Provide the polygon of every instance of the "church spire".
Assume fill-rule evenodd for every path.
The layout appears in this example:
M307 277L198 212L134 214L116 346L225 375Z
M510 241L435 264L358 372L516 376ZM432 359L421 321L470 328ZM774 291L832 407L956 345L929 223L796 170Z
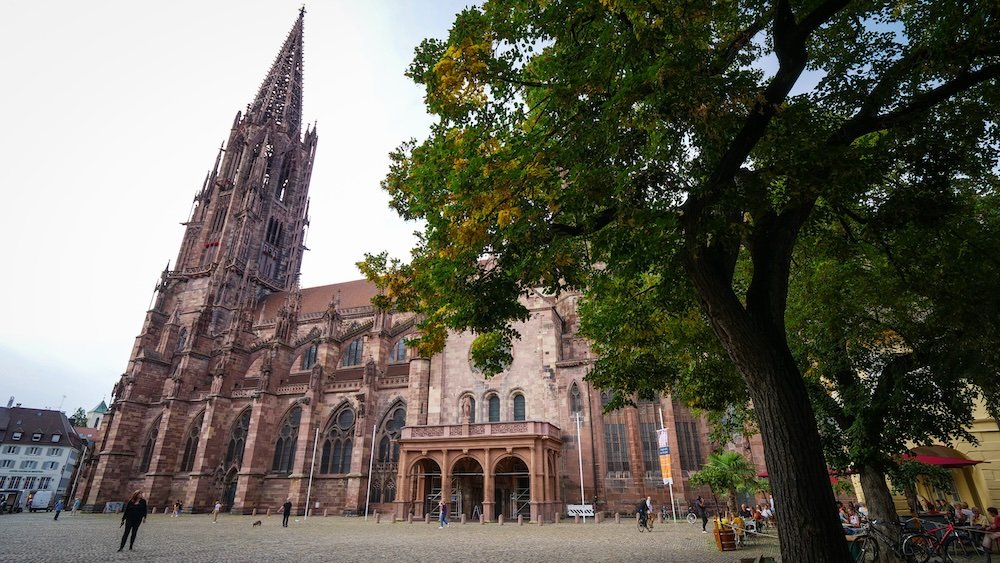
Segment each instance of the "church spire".
M297 19L269 71L248 111L247 119L254 123L263 125L272 120L277 124L285 126L290 135L298 136L301 122L303 83L303 27L305 10L303 6Z

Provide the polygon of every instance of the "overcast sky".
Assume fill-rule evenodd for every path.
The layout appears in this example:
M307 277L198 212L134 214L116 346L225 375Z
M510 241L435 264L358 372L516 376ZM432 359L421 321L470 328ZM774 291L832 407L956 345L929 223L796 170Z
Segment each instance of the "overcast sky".
M301 1L272 0L139 2L58 0L42 2L5 2L0 13L0 67L6 86L0 90L0 106L4 111L0 150L0 235L4 244L0 286L0 407L11 397L26 407L88 410L109 396L127 361L161 270L175 259L191 203L239 111L251 101L298 14ZM456 14L472 0L327 0L308 2L305 20L305 81L303 123L317 122L319 141L311 186L311 220L301 281L307 287L361 278L354 264L367 252L385 251L407 258L416 225L403 222L389 208L379 182L387 171L389 152L409 137L423 138L432 119L424 111L422 90L402 76L417 44L425 37L445 38Z

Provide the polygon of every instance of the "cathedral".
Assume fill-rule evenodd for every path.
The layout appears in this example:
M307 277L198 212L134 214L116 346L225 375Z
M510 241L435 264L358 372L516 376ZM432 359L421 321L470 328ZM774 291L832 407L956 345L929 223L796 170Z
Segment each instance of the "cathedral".
M680 508L698 492L688 488L688 474L700 468L709 451L706 422L667 397L602 414L608 395L585 381L594 359L586 340L578 335L577 295L531 294L523 299L531 318L514 326L522 337L513 344L513 361L502 374L486 380L470 363L471 334L452 333L442 354L420 358L406 343L416 330L413 315L375 309L370 302L378 289L364 279L302 289L298 284L309 214L309 183L319 138L315 127L302 129L304 11L300 13L252 103L236 115L228 139L196 195L176 261L161 274L154 299L113 396L92 461L84 500L86 509L100 511L138 489L146 494L151 507L164 507L179 500L186 511L208 511L218 499L234 514L277 509L289 498L300 514L306 509L332 515L355 515L375 511L422 518L446 500L454 517L552 520L571 504L595 504L598 512L630 511L640 497L652 496L657 506L671 502L658 455L657 430L666 427L670 440L669 476Z

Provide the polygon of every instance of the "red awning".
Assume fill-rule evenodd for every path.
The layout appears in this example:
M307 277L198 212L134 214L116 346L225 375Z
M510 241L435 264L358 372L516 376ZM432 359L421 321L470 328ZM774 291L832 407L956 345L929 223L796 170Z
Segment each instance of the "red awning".
M931 465L941 466L947 468L959 468L978 464L985 462L981 460L971 460L963 458L935 456L920 454L904 454L904 459L915 461Z

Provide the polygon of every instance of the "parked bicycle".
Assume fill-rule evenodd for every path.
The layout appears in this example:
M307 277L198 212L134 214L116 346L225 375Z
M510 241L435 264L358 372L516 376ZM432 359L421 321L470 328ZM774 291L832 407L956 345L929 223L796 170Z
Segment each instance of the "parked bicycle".
M929 553L939 558L945 563L955 563L965 561L971 556L977 556L983 553L979 546L979 542L975 541L973 534L965 530L957 529L952 521L948 520L944 525L931 528L923 532L911 535L909 539L910 543L919 543L924 545Z
M913 542L912 537L924 535L919 533L908 533L900 527L900 540L893 539L883 528L892 525L879 521L872 520L864 525L854 541L856 554L855 561L859 563L863 562L867 563L877 561L880 549L888 549L898 558L908 563L925 563L930 559L931 553L925 538Z

